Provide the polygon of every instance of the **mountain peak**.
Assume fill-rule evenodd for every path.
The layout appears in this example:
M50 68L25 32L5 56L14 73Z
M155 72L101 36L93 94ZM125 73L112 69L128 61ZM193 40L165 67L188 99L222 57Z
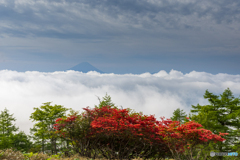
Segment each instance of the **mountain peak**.
M80 72L86 73L90 71L95 71L100 73L104 73L104 72L98 69L89 63L87 62L83 62L67 70L81 71Z

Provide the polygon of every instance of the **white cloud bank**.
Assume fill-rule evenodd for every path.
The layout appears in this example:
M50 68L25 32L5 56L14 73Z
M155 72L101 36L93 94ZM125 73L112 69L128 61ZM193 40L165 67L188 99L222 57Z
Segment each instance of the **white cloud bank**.
M35 72L37 71L19 72L6 70L2 70L0 73L0 95L1 99L0 110L2 110L6 107L14 116L17 119L16 124L22 130L28 133L33 124L29 119L34 107L38 107L47 102L53 102L52 104L62 105L68 108L72 108L76 110L82 110L82 108L88 106L93 107L99 103L96 96L103 97L107 93L112 97L112 101L118 106L123 106L123 108L131 108L137 111L141 111L145 114L155 114L156 117L164 116L168 118L170 117L175 109L180 108L188 112L192 105L201 104L208 104L207 100L202 99L206 89L211 92L218 95L222 93L225 89L230 88L236 97L239 97L240 93L240 75L219 74L215 75L203 72L197 72L193 71L188 74L183 74L179 71L173 70L168 73L163 70L155 74L146 73L138 75L132 74L126 74L122 75L114 74L102 74L95 72L82 73L73 71L61 72Z

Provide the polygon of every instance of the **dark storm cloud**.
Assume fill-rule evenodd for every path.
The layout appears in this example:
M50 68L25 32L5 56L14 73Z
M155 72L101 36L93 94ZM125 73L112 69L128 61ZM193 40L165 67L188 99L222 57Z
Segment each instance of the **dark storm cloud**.
M211 30L211 27L220 25L227 29L230 23L233 30L240 29L233 27L240 22L240 2L235 0L210 0L212 1L204 0L199 1L195 0L121 0L114 1L110 0L54 0L38 0L34 1L30 0L26 0L22 1L18 0L2 0L0 3L0 28L1 36L17 36L21 37L28 36L53 37L58 38L74 38L87 39L110 38L122 35L129 36L139 34L146 34L153 33L159 35L169 31L173 32L179 30L197 30L206 29Z

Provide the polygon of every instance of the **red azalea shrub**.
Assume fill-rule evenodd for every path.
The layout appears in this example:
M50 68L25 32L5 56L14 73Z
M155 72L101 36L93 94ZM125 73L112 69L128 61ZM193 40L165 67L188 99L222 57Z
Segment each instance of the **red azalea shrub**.
M79 115L73 115L65 119L61 118L56 120L55 129L57 130L57 134L72 142L72 144L77 152L81 155L91 158L95 158L100 155L108 159L127 159L136 157L149 158L161 158L169 156L171 152L174 158L177 158L184 153L186 153L186 146L191 151L199 145L206 144L211 141L221 141L225 140L221 136L227 135L224 133L215 136L211 131L203 129L201 125L193 121L187 122L185 124L179 125L179 121L172 121L168 119L161 118L161 121L157 121L153 115L147 116L140 113L130 113L129 109L119 109L115 107L105 106L104 107L91 109L87 108L84 108L85 112Z
M93 156L92 153L95 147L93 147L97 141L97 138L90 137L89 135L91 128L90 123L91 125L91 119L87 117L84 113L78 115L76 114L70 115L69 117L65 118L59 118L56 120L56 124L54 124L54 128L56 129L56 134L60 137L66 140L71 146L73 150L81 156L94 158L97 156L96 153Z
M154 140L158 140L159 142L163 142L157 135L159 131L158 122L154 116L147 116L139 114L137 114L129 115L128 110L124 109L111 108L110 106L106 106L101 108L100 109L96 108L92 110L88 109L84 109L91 114L91 112L100 113L98 114L100 115L96 114L91 124L92 129L93 127L92 134L101 133L103 133L107 135L112 134L116 136L122 136L122 134L127 134L133 136L139 136L151 142Z
M56 124L52 125L55 127L53 128L57 130L56 133L60 133L61 135L61 137L65 137L67 133L68 134L72 133L71 132L71 130L70 131L67 129L71 129L74 123L76 118L78 117L75 115L71 115L70 117L64 118L60 118L56 119Z
M164 139L169 148L172 153L173 157L180 160L183 154L185 155L185 159L187 157L191 159L193 159L194 153L195 155L195 159L199 159L203 148L198 148L202 145L203 145L207 146L211 141L215 142L215 143L219 141L221 142L225 140L225 139L220 136L224 136L229 134L227 133L219 133L219 135L214 134L209 130L202 128L202 125L196 122L192 121L187 122L181 125L180 126L178 121L173 121L166 125L165 131L164 131L166 135ZM164 121L163 118L162 121Z
M99 143L99 149L103 151L108 151L108 158L115 158L119 159L124 158L128 158L132 156L139 157L148 158L156 156L160 158L166 156L166 152L170 153L166 145L163 140L164 136L159 134L161 130L161 124L157 121L155 117L151 115L149 116L143 115L140 113L129 113L129 109L123 109L113 108L110 106L105 106L101 108L88 109L90 108L84 108L85 112L93 118L91 123L92 131L90 135L101 137Z

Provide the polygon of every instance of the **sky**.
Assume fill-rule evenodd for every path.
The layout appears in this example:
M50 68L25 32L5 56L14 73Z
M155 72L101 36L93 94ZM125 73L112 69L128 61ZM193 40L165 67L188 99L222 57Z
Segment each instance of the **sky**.
M28 71L42 71L46 72L61 71L68 69L82 62L88 62L97 68L108 73L115 73L119 74L130 73L140 74L146 72L154 73L164 70L169 72L173 69L178 70L184 73L188 73L192 71L207 72L214 74L220 73L239 74L240 61L240 2L235 0L152 0L42 0L0 0L0 69L16 70L21 72Z
M131 108L146 114L154 114L158 117L163 116L169 118L175 109L180 108L188 113L192 105L209 103L202 97L207 89L217 95L221 94L225 89L230 88L235 97L239 97L240 93L240 7L240 1L230 0L116 0L0 0L0 110L7 108L17 118L16 125L27 133L33 124L29 119L34 107L40 107L42 103L49 102L78 110L88 106L93 107L99 103L97 96L102 97L107 93L111 96L114 103L125 108ZM84 73L66 70L82 62L88 62L105 73L101 74L96 72Z

